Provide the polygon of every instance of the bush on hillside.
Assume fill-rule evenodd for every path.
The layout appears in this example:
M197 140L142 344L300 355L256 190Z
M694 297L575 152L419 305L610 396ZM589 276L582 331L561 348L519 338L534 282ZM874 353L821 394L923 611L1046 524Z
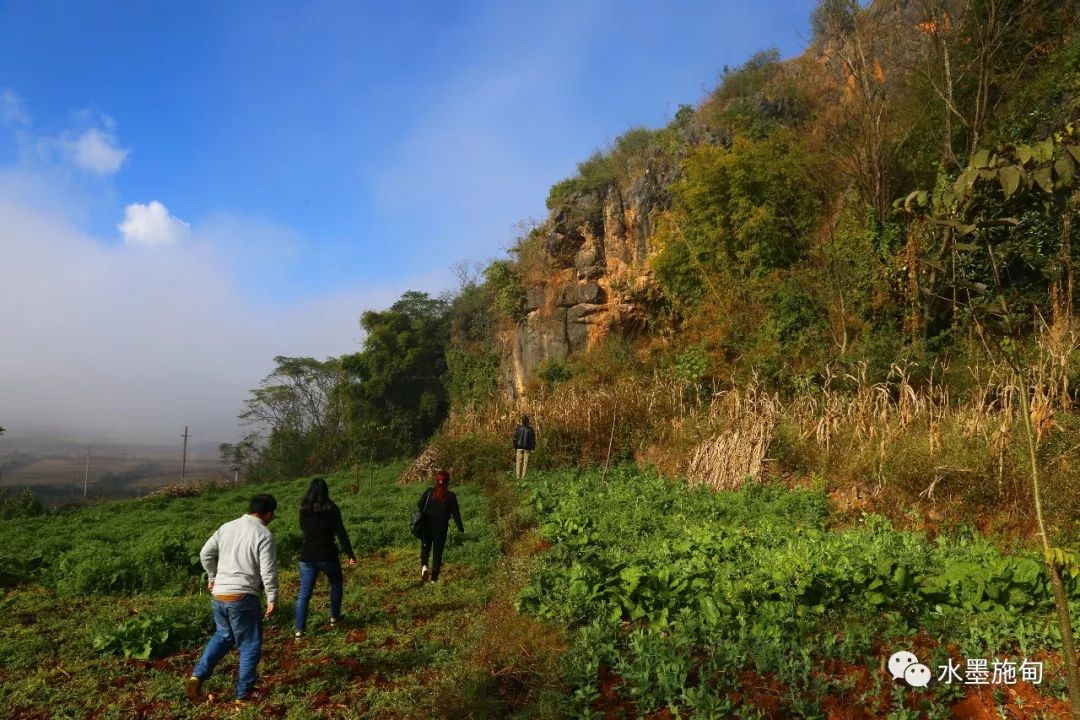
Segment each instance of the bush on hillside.
M175 612L133 616L111 629L97 635L93 642L94 649L106 655L114 655L141 660L164 656L181 649L196 646L212 628L204 611L201 607L197 616L190 613Z
M25 487L18 494L14 494L11 488L0 488L0 519L4 520L25 517L34 517L44 514L45 510L42 504L30 487Z

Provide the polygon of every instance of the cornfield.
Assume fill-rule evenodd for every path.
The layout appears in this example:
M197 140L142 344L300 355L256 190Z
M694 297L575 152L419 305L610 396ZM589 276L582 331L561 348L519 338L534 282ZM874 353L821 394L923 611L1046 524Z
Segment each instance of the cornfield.
M1014 374L1005 362L966 366L967 381L961 396L954 372L947 383L948 364L937 365L916 382L912 365L894 364L885 382L870 382L865 367L851 373L826 372L821 382L795 397L782 399L754 382L740 388L700 388L658 373L646 378L623 377L600 387L570 380L520 402L503 399L484 405L455 408L439 437L404 475L406 482L428 478L437 465L451 464L455 442L479 441L486 447L509 449L511 435L522 414L529 415L537 431L538 446L530 465L537 468L633 461L641 465L652 465L668 476L685 476L692 484L727 490L774 472L823 476L833 489L849 488L876 497L889 487L902 489L906 496L936 502L945 497L975 493L984 501L1017 500L1026 489L1013 448L1019 411L1019 389ZM1041 438L1067 439L1061 421L1072 420L1062 348L1069 354L1076 348L1076 336L1046 333L1030 369L1033 423ZM1078 445L1049 461L1062 483L1073 483L1069 458ZM511 468L511 452L506 452L506 468Z

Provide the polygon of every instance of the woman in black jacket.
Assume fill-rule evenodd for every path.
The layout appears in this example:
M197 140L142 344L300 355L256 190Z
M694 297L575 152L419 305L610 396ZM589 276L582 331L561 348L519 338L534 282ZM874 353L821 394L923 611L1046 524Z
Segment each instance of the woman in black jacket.
M431 583L435 583L438 579L442 562L442 555L448 531L449 521L453 518L460 532L464 532L457 499L455 494L448 490L451 475L445 470L440 470L436 475L434 487L424 491L418 503L418 508L424 516L427 531L421 542L421 583L429 578ZM434 553L433 562L429 572L428 559L433 549Z
M295 637L300 638L305 631L309 602L319 572L325 573L330 586L331 626L340 621L343 592L343 578L335 536L340 540L342 549L349 557L349 566L355 566L356 558L343 523L340 508L329 499L328 486L323 478L315 478L311 482L300 507L300 525L304 536L300 554L300 590L295 607Z

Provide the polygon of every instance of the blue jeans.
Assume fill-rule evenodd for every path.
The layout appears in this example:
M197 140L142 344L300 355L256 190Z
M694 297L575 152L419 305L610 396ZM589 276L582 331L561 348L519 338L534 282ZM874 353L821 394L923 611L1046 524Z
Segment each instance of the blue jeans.
M216 629L192 674L201 680L209 678L218 662L234 647L239 651L239 674L236 687L236 697L240 699L246 698L255 685L257 665L261 654L262 626L262 610L259 598L253 595L247 595L242 599L232 602L213 601L213 613Z
M343 578L340 564L337 560L330 562L300 562L300 588L295 607L295 628L299 631L305 630L308 613L309 603L320 570L326 575L330 588L331 618L337 618L341 617L341 608L343 593Z

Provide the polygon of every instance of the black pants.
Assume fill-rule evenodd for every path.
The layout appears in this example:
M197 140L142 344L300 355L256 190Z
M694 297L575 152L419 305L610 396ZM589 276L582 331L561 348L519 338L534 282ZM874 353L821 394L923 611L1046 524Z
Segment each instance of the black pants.
M420 560L422 565L428 565L429 556L434 549L433 561L430 566L431 570L431 578L434 582L438 578L442 562L442 556L448 532L448 523L429 527L428 533L422 541Z

